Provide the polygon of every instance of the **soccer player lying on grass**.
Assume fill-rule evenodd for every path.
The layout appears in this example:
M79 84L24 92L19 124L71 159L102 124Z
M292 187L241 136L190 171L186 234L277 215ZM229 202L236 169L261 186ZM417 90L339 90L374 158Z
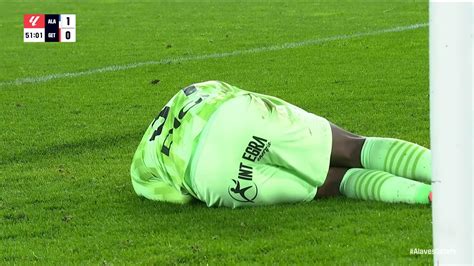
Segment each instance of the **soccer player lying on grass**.
M396 139L357 136L334 125L323 118L303 110L278 98L246 91L219 81L210 81L192 85L178 92L165 106L147 129L134 156L131 168L132 185L136 193L149 199L177 203L187 203L193 198L199 199L209 206L237 207L311 201L319 198L342 195L352 198L390 202L429 204L431 200L430 169L431 155L429 150L416 144Z

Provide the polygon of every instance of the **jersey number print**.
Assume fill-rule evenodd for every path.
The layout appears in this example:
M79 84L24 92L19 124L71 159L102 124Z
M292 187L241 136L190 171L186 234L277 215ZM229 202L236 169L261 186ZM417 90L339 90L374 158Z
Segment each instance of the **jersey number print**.
M174 131L178 129L182 123L182 120L189 111L194 107L203 102L203 98L208 95L205 95L194 101L191 101L185 104L180 110L177 117L173 117L173 126L169 129L167 134L164 140L162 145L161 152L166 155L169 156L171 146L172 142L171 137ZM169 106L165 106L151 124L152 128L158 120L162 119L162 120L158 127L154 131L152 135L148 141L154 141L156 137L161 135L166 121L169 116L170 108Z

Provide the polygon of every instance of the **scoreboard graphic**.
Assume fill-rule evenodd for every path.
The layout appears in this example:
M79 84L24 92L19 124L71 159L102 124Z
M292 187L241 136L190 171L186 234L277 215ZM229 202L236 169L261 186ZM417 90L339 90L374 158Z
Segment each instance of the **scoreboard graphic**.
M24 17L24 42L76 42L76 14L26 14Z

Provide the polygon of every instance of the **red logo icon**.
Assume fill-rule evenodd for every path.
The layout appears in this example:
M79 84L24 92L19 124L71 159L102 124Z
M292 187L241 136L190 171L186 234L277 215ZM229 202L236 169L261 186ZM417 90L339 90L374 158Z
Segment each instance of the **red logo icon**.
M45 26L45 18L44 14L27 14L25 15L24 16L24 28L44 28Z

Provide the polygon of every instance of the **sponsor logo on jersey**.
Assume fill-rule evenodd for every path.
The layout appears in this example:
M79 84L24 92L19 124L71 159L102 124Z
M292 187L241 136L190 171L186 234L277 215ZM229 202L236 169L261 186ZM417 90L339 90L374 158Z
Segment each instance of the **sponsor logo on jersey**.
M255 136L253 136L253 138L248 144L242 157L242 158L253 162L261 160L262 158L268 151L271 144L268 140Z
M254 201L258 195L258 188L256 184L253 180L253 169L250 165L246 165L244 162L240 162L238 175L236 179L232 179L233 184L229 186L228 191L229 195L235 200L241 202L247 202L254 203ZM259 161L268 151L271 144L269 141L261 137L253 136L251 141L248 144L241 158L253 162Z

